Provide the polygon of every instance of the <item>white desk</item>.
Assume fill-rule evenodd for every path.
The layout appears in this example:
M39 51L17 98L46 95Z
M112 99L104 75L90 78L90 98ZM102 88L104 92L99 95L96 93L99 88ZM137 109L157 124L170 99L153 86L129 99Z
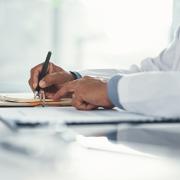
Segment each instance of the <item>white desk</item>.
M23 142L33 144L35 148L40 148L40 153L44 153L50 155L50 160L47 159L43 160L40 158L30 158L25 155L18 154L7 150L0 149L0 179L7 180L56 180L96 180L136 180L175 180L180 179L180 157L172 152L174 155L173 159L169 152L166 158L160 156L162 150L151 147L154 152L158 152L159 156L155 157L124 152L118 153L108 152L89 149L84 148L75 143L71 143L67 145L63 143L59 140L53 145L48 137L52 135L53 131L49 132L48 136L42 136L47 133L46 129L38 130L29 129L27 130L20 131L20 139L14 135L12 138L15 142L20 142L22 137ZM130 142L134 136L134 141L137 134L141 130L148 129L147 126L138 126L134 127L130 126L118 126L112 125L113 126L105 125L101 126L97 125L98 126L76 126L70 127L77 132L87 135L101 135L111 131L117 130L118 127L123 134L118 134L119 140L123 137L123 142ZM146 144L141 144L140 150L148 149ZM26 133L30 133L30 138L26 139ZM7 139L6 134L3 138L1 139ZM144 137L142 133L140 137ZM133 130L130 137L131 130ZM149 135L155 135L154 133ZM148 126L152 128L154 127Z
M67 143L62 142L58 135L54 136L53 131L39 130L28 129L30 130L24 130L14 134L6 134L4 130L3 137L1 132L1 142L10 136L10 142L19 142L16 144L28 147L32 147L38 150L37 156L31 157L0 148L0 179L7 180L55 180L93 180L108 180L110 179L117 180L121 179L126 180L166 180L176 180L180 178L180 155L172 153L165 157L160 155L165 150L151 146L151 148L155 153L157 151L159 155L157 156L153 154L144 154L143 151L139 153L123 149L118 152L108 152L92 149L88 149L75 142ZM148 146L141 144L142 150ZM98 146L98 141L94 144ZM172 154L177 156L172 158Z
M82 147L75 143L70 143L72 144L65 146L59 146L58 152L56 148L55 160L47 161L42 162L37 159L32 159L25 156L20 156L13 154L8 154L6 151L4 154L0 153L0 165L1 179L8 180L53 180L93 180L111 180L109 179L118 180L122 179L125 180L153 180L176 180L180 178L180 172L179 170L180 166L179 159L174 160L174 161L160 157L153 157L146 155L141 155L134 153L130 153L123 151L120 153L112 153L101 151L86 149Z

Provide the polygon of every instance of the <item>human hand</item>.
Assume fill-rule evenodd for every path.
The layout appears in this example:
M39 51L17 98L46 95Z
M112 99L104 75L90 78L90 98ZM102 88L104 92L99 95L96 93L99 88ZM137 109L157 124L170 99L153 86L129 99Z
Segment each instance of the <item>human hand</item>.
M48 73L39 83L40 88L45 89L45 94L47 98L52 98L55 94L62 86L66 82L74 80L74 79L73 75L69 72L66 71L60 67L55 65L52 63L50 63L48 67ZM29 84L32 90L34 91L36 88L38 84L38 78L40 73L42 69L42 64L40 64L31 69L31 73L29 81Z
M112 108L113 106L108 97L107 88L107 82L103 81L102 80L89 77L85 77L83 78L66 83L54 96L53 98L56 99L56 100L61 98L70 93L72 93L72 105L78 109L81 110L90 110L95 109L99 107L108 108Z

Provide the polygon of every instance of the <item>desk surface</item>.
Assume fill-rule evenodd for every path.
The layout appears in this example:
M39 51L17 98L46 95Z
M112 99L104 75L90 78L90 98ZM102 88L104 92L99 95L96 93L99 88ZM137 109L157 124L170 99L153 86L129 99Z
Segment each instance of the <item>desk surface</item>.
M10 155L11 159L6 157L7 156L1 157L0 166L1 178L3 179L10 180L14 179L15 180L51 180L49 179L58 180L93 180L108 180L110 179L117 180L121 179L126 180L153 180L176 180L180 178L180 174L179 169L180 167L179 162L161 158L157 157L151 157L142 155L130 154L125 152L119 153L112 153L106 152L87 149L81 147L76 144L71 144L66 150L67 152L58 160L51 162L41 163L36 160L29 160L25 158L19 157L11 156ZM59 153L62 153L61 149Z
M1 178L7 180L51 180L49 179L58 180L93 180L108 180L110 179L117 180L121 179L126 180L166 180L176 180L180 178L180 155L172 159L171 156L164 157L159 155L149 154L142 152L130 151L126 148L118 149L118 152L113 150L108 152L104 150L99 150L93 147L94 148L89 148L82 146L82 143L76 142L65 143L60 140L58 134L54 135L53 132L37 131L30 130L26 131L24 131L10 135L10 142L19 142L16 144L30 148L32 147L39 150L36 157L36 155L32 157L25 154L17 153L9 151L10 150L0 148L0 166ZM1 143L3 139L8 139L7 136L1 136ZM100 141L96 141L95 145L99 145ZM160 152L160 149L156 150Z
M150 154L143 154L143 149L147 149L147 144L141 144L142 149L139 149L142 153L132 153L123 150L119 152L108 152L82 147L78 142L63 143L55 138L52 131L49 133L46 129L42 130L34 130L32 129L20 131L15 134L10 134L12 140L15 144L21 142L20 147L33 147L35 150L38 149L37 157L30 157L25 154L17 153L10 150L12 147L6 143L7 136L5 131L0 129L0 141L5 149L0 148L0 173L1 171L0 179L7 180L52 180L60 180L97 180L117 180L121 179L126 180L169 180L175 180L180 179L180 158L176 153L177 157L172 158L170 152L166 157L161 155L161 149L156 149L156 147L148 147L153 149L153 152L158 151L158 155ZM110 131L114 131L118 129L121 133L118 134L119 142L123 140L127 142L137 135L138 132L146 132L145 130L153 129L154 127L158 131L158 130L168 126L172 129L177 129L180 125L166 125L164 123L163 127L149 125L132 127L133 126L125 126L107 125L99 126L101 125L93 126L73 126L72 129L79 133L87 135L103 135ZM150 137L156 141L157 134L149 133ZM144 134L138 134L142 137L145 137ZM130 137L130 130L133 130ZM28 139L25 138L28 133ZM171 151L172 155L175 151ZM38 156L42 154L42 158ZM56 139L54 143L54 138Z

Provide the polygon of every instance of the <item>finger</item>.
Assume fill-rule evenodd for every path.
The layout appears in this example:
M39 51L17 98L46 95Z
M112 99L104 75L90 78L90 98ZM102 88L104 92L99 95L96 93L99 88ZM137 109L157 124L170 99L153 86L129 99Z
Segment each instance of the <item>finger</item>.
M60 98L65 96L69 94L69 93L73 93L75 91L76 87L75 88L75 83L71 82L66 83L54 96L53 99L58 100L56 99L60 99Z
M34 89L37 87L39 74L41 71L42 67L41 63L40 65L38 65L32 69L31 70L30 80L29 80L31 88Z
M45 94L46 98L51 99L53 98L54 94L55 93L45 92Z
M28 82L31 89L33 92L34 88L32 86L32 80L30 78Z
M29 83L32 89L36 89L37 85L38 85L39 75L42 69L42 63L38 65L31 69L30 78ZM48 73L52 72L53 70L53 65L51 62L48 67Z
M76 107L76 109L81 110L90 110L98 108L97 107L97 106L90 104L84 101L83 100L77 93L75 94L73 94L72 97L72 106Z
M45 76L40 82L40 87L44 88L47 87L54 85L62 85L67 82L72 81L69 76L69 74L63 71L61 72L59 72L51 73Z
M74 92L72 95L72 106L76 107L76 108L80 107L83 103L83 99L79 97L78 97L77 93L76 96Z
M89 104L84 103L77 107L78 110L92 110L97 109L97 106L90 104Z
M60 77L58 73L50 73L52 74L48 74L39 82L39 86L42 88L45 88L53 85L58 84L59 79Z
M33 84L32 85L33 89L37 89L36 88L38 84L38 79L40 71L35 71L33 75L32 82Z
M76 107L81 104L81 101L80 101L73 96L72 97L72 106Z
M91 104L87 104L86 106L86 110L94 110L98 108L98 106Z
M97 109L97 106L95 105L84 102L80 103L82 104L77 104L77 102L75 107L79 110L92 110Z
M93 79L93 78L89 76L85 76L82 78L87 79Z
M48 73L52 73L54 68L53 69L54 64L53 63L49 63L48 68Z
M28 82L30 87L32 90L33 92L36 88L37 86L37 84L33 82L32 78L30 78Z
M52 73L48 74L41 80L39 84L41 88L45 88L53 85L58 85L56 84L60 85L63 84L67 81L65 76L64 74L60 72L55 72L57 73Z

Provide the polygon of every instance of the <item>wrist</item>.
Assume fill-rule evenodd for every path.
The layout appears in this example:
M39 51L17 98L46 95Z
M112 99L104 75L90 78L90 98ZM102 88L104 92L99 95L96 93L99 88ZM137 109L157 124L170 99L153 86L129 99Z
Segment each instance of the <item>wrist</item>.
M70 71L69 72L69 73L71 77L72 80L76 80L77 78L75 74L76 73L74 73Z
M104 106L105 104L105 107L109 108L113 108L114 106L110 99L108 95L108 83L106 82L104 82L104 86L105 96L104 100L105 98Z
M82 78L82 77L78 72L70 71L69 71L73 79L74 80Z
M121 75L117 75L113 77L108 81L107 85L107 89L108 97L114 106L120 108L120 109L124 109L123 105L121 103L120 96L118 90L118 85L122 77Z

